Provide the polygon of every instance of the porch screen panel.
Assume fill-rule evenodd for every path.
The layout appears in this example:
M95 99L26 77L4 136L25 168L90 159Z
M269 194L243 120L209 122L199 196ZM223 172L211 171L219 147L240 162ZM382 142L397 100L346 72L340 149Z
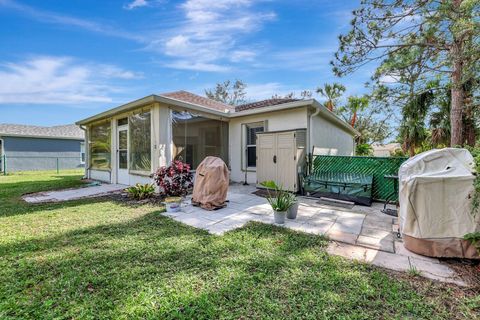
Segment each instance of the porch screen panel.
M211 119L187 112L182 112L172 111L173 125L172 124L173 150L173 155L175 160L180 160L189 164L195 169L206 156L215 156L220 158L228 164L228 123L218 120Z
M130 149L129 147L130 158L129 169L135 171L140 171L151 172L151 113L149 111L131 115L129 118L129 137Z
M89 154L90 164L90 168L95 169L111 169L111 129L110 122L104 122L104 123L93 125L90 128Z

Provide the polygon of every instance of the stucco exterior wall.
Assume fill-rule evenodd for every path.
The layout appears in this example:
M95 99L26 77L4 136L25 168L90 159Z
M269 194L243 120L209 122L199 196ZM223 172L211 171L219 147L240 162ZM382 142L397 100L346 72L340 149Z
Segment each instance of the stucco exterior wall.
M55 170L57 167L57 158L59 169L75 169L85 167L81 162L81 149L80 145L83 140L60 139L46 138L15 137L2 136L3 144L3 150L7 159L6 166L7 172L19 171L42 170Z
M307 128L308 116L307 107L288 110L285 110L235 118L230 119L229 128L229 160L231 172L231 180L235 182L243 182L245 179L245 157L244 142L245 138L242 129L242 124L246 124L258 122L266 121L266 131L275 131L299 129L303 129ZM255 169L248 169L247 174L247 183L256 183L256 173Z
M312 152L314 146L316 149L316 153L324 155L354 155L355 144L353 135L344 129L337 126L324 118L320 115L312 117L311 132L311 140L309 152Z

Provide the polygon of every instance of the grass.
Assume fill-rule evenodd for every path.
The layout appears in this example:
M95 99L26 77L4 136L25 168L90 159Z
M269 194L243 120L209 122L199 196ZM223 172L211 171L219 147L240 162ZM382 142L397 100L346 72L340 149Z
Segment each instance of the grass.
M458 288L387 272L364 264L354 263L325 254L326 241L321 237L292 232L282 228L254 223L220 237L178 223L161 215L161 208L148 205L129 206L107 198L52 204L28 205L18 199L23 193L78 186L80 175L74 172L58 175L45 172L0 177L0 319L251 319L301 318L306 319L377 319L381 318L444 319L462 318L471 319L478 317L480 301L473 294Z

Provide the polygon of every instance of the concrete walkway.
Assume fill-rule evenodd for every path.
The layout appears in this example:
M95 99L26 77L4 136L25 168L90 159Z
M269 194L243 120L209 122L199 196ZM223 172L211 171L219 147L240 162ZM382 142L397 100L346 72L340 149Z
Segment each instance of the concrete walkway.
M330 254L368 263L396 271L413 271L431 279L462 285L466 285L451 268L443 264L439 260L414 254L404 248L401 239L397 238L397 219L386 215L380 212L384 204L374 203L371 207L355 206L351 209L344 209L318 204L316 199L299 197L300 202L297 219L293 220L287 219L286 223L280 226L303 232L327 236L331 241L327 249ZM265 199L251 194L256 190L254 186L232 185L229 190L228 197L229 202L226 208L214 211L208 211L191 205L188 200L183 206L181 212L163 214L190 226L204 229L213 234L221 235L226 232L243 226L251 220L274 225L272 209Z
M54 202L67 201L71 200L75 200L83 198L89 198L103 196L110 193L115 192L121 191L127 187L126 185L116 184L101 184L101 185L79 188L56 191L37 193L24 196L23 198L26 202L31 203Z

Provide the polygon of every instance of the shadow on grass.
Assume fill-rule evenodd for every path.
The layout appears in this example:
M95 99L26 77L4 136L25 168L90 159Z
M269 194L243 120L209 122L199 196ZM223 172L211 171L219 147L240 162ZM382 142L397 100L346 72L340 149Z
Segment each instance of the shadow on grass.
M0 317L41 318L70 317L93 318L159 318L163 319L254 318L346 318L427 317L433 313L441 319L444 315L443 308L424 301L409 288L363 265L347 263L341 259L329 257L323 250L326 243L321 237L299 233L275 226L253 223L220 237L210 235L205 231L183 225L153 211L127 222L114 223L76 230L45 238L22 241L12 244L0 246L0 267Z

